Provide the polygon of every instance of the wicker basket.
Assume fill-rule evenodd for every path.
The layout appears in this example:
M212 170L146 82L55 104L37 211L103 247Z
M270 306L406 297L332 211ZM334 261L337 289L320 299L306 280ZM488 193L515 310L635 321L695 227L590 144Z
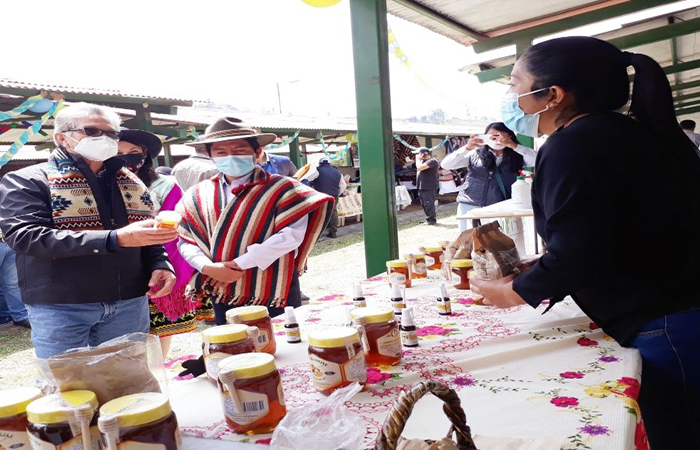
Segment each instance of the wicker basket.
M456 443L459 450L477 450L472 437L470 428L466 423L466 416L461 406L460 400L455 391L440 383L428 381L415 384L410 390L402 392L396 401L380 432L374 450L395 450L402 432L416 402L429 392L436 396L444 402L443 409L452 424L447 434L448 439L456 432ZM425 441L431 444L435 441Z

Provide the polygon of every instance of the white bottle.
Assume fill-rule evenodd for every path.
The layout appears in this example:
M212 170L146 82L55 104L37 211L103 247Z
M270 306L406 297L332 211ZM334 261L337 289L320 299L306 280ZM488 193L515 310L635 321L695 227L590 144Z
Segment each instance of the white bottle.
M392 284L392 295L390 300L395 316L401 316L403 311L406 307L405 299L405 295L401 291L401 285L397 284Z
M413 307L407 307L403 313L401 317L400 331L401 341L404 347L415 347L419 346L417 332L413 315Z
M294 307L292 306L286 306L284 310L285 314L285 326L284 324L286 338L288 343L301 343L301 338L299 325L295 316Z
M516 182L512 184L511 188L511 192L512 204L520 206L524 208L531 208L531 185L525 181L525 176L518 176Z

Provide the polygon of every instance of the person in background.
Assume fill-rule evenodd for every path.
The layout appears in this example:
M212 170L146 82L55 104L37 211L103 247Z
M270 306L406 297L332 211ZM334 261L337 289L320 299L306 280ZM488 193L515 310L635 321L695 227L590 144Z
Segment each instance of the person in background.
M21 293L18 283L18 279L15 252L5 243L1 230L0 233L0 294L3 298L0 302L0 325L14 323L12 324L26 328L31 328L26 308L22 302Z
M520 170L525 166L534 166L536 154L533 149L520 145L514 132L500 122L493 122L486 127L485 134L491 136L488 142L484 142L478 135L472 135L465 146L447 155L441 162L441 167L448 170L467 169L466 177L460 186L457 198L458 205L457 214L462 216L472 209L486 206L506 200L511 197L511 186L516 180ZM460 233L468 228L466 220L458 220Z
M439 188L439 164L437 160L432 157L432 151L424 146L412 152L416 157L415 161L417 173L416 180L416 184L420 200L429 225L437 225L435 206L435 197L436 193Z
M335 167L330 164L330 159L324 156L320 159L317 169L318 175L310 184L314 189L320 192L333 197L335 201L335 205L327 227L327 236L330 238L337 238L338 221L337 204L339 195L345 189L346 185L340 172Z
M47 163L31 166L6 174L0 182L0 225L6 242L16 253L19 284L32 328L32 338L38 358L47 358L77 347L96 346L111 339L133 332L149 332L147 291L157 286L155 297L169 295L176 280L162 244L177 239L177 230L155 228L153 205L145 185L133 174L123 167L124 161L117 159L120 118L111 108L77 102L59 111L55 119L54 138L57 148L51 154Z
M256 163L271 174L277 174L288 177L294 177L297 171L297 168L290 158L284 156L271 154L263 150L257 158L256 156Z
M669 80L658 63L646 55L624 52L607 42L589 37L567 37L549 40L530 47L513 67L510 92L502 99L503 121L517 132L534 137L546 133L549 137L538 153L532 189L536 229L547 245L547 253L515 279L511 276L493 281L473 280L472 284L495 306L537 305L549 298L549 310L569 294L582 310L619 344L639 349L642 361L641 383L638 401L652 450L700 450L700 295L696 280L700 267L700 161L693 145L677 124ZM653 262L665 270L652 276L645 264L649 259L648 245L661 246ZM629 65L635 70L629 113L617 113L630 101ZM653 220L648 214L653 204Z
M165 166L159 166L155 168L155 172L160 175L172 176L173 169L171 167Z
M242 123L239 119L226 117L215 121L193 145L204 147L220 171L220 175L198 184L186 193L176 210L184 217L180 225L179 252L198 273L190 283L192 295L199 301L210 301L214 306L216 324L226 324L225 311L237 306L255 304L268 306L271 316L282 314L285 306L301 306L299 275L303 270L307 257L325 226L333 208L333 199L287 177L269 173L254 163L263 147L276 139L275 134L262 133Z
M700 147L700 134L696 133L695 134L696 122L692 120L684 120L680 122L680 126L688 137L693 143L696 147Z
M174 166L172 173L183 192L188 190L199 182L210 179L219 173L216 167L203 148L195 148L195 153L188 158L180 162Z
M159 336L164 358L167 357L173 335L194 331L197 327L196 318L204 320L213 318L213 311L210 307L197 310L196 304L185 298L185 288L195 270L182 258L177 249L177 240L163 244L174 270L177 281L170 294L160 297L149 297L150 333ZM137 175L148 189L156 215L161 211L173 211L182 197L182 191L172 176L158 175L154 168L153 159L157 158L162 148L161 140L155 135L149 132L133 129L122 129L118 147L119 157L125 161L125 167Z

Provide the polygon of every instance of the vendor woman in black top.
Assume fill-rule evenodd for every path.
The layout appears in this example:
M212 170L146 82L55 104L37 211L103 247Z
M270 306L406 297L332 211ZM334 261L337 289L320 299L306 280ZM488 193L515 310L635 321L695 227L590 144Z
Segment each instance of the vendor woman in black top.
M554 304L569 294L584 312L620 344L635 347L640 351L643 363L639 402L652 450L700 449L700 219L700 160L692 143L677 124L669 82L660 65L645 55L622 52L609 43L589 37L568 37L535 44L514 66L510 91L504 98L502 110L507 127L532 136L544 134L549 136L537 156L532 196L537 231L546 243L547 253L517 278L473 282L491 304L504 308L527 303L536 308L546 298ZM629 100L628 66L635 70L629 114L617 113Z

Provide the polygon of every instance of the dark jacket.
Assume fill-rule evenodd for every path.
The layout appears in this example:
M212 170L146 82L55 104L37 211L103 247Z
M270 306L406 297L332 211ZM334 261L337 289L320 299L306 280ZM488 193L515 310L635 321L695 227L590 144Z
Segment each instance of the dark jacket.
M57 230L53 226L50 192L47 177L47 164L31 166L5 175L0 183L0 225L7 243L16 253L19 283L24 303L30 304L66 304L107 302L129 299L144 295L148 290L148 284L152 271L159 269L173 270L161 245L139 248L120 248L116 243L114 230L128 224L126 209L115 181L116 173L123 163L117 159L109 160L106 164L105 186L111 187L111 208L99 186L97 178L82 159L76 157L76 165L86 177L92 189L105 231L79 231Z
M474 205L481 207L491 205L505 200L511 198L511 186L517 179L517 173L505 171L500 167L498 168L504 187L506 195L504 196L495 176L495 171L489 171L485 168L482 160L476 151L472 151L470 154L465 180L460 187L457 199L459 203Z
M342 177L341 173L329 163L320 163L317 168L319 174L317 178L312 181L311 186L316 190L327 195L333 196L336 199L340 193L340 181Z
M432 158L426 161L429 166L429 168L425 170L417 172L416 185L418 190L429 190L436 191L439 187L439 169L440 165L436 159Z
M533 307L549 297L555 301L570 295L587 315L620 343L626 343L640 327L664 315L700 305L696 278L700 272L699 220L692 213L689 189L683 181L683 173L666 147L668 143L660 140L632 118L613 112L582 117L569 126L552 134L538 153L532 191L536 228L547 244L547 252L533 268L516 278L512 288Z
M273 174L277 174L289 177L293 177L297 171L296 167L290 158L283 156L275 155L267 153L268 160L266 163L261 165L266 171Z

